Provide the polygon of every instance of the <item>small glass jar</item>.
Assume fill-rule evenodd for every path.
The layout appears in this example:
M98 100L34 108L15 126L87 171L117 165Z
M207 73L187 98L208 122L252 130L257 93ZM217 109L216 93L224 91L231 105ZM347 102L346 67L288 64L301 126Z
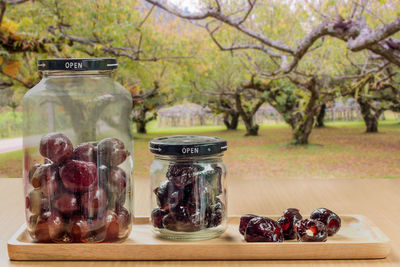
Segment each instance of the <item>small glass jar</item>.
M156 155L150 170L151 188L151 220L154 233L162 238L182 240L198 240L214 238L220 236L226 229L227 208L226 193L226 168L222 160L223 153L227 148L227 141L216 137L196 136L172 136L153 139L150 143L150 151Z
M131 94L125 88L110 77L111 72L118 66L116 59L47 59L38 61L39 70L43 72L43 79L25 94L23 101L23 129L25 210L28 231L35 242L112 242L126 238L130 234L133 211L132 206L132 198L133 144L129 118L132 106Z

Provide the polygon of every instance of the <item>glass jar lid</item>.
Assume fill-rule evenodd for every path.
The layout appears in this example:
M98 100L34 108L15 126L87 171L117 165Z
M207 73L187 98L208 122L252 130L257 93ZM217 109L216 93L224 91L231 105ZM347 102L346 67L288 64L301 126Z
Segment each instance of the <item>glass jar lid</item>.
M162 137L153 139L150 143L149 148L152 153L162 155L185 156L197 156L218 154L222 152L227 150L227 141L223 139L217 137L199 136L170 136L166 137Z
M118 67L117 59L113 58L80 58L74 59L64 58L62 59L42 59L38 60L38 71L44 71L48 70L50 71L54 70L63 71L85 71L108 70L112 70Z

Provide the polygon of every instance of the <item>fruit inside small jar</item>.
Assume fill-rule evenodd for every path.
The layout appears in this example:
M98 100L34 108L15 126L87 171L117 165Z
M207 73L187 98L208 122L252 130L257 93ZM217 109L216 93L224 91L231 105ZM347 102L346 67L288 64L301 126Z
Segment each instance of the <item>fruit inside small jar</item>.
M26 208L28 229L35 242L99 242L106 241L110 242L126 238L130 232L132 215L128 209L124 207L127 194L131 193L128 187L129 183L129 176L120 165L128 158L130 154L122 141L116 138L107 138L97 142L82 143L74 148L72 143L67 136L61 133L50 133L41 138L39 151L44 158L44 164L35 164L29 169L27 185Z
M195 232L203 229L216 227L222 224L225 217L225 206L223 199L222 177L223 173L221 167L213 163L197 163L186 162L184 163L177 162L169 164L166 176L167 180L160 183L153 191L155 195L158 207L154 209L151 214L151 220L154 227L160 229L165 229L178 232Z

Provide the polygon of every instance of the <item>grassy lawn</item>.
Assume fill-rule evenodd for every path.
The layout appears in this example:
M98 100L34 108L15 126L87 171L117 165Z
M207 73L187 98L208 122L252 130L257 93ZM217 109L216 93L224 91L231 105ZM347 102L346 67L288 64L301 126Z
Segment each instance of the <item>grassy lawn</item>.
M149 126L149 134L143 135L135 134L135 177L147 177L150 165L154 157L148 150L148 142L153 138L160 136L179 134L207 135L221 137L228 140L228 150L223 158L228 168L230 179L254 179L258 178L271 179L292 178L296 179L367 178L400 178L400 125L398 121L382 121L380 125L380 134L364 134L364 122L342 122L332 123L323 129L314 129L310 140L312 144L307 147L293 147L287 145L290 140L291 134L290 129L284 125L262 126L260 130L260 136L254 137L244 137L244 130L232 131L227 131L222 127L210 126L191 128L169 128L157 129L155 124ZM22 151L12 152L13 153L0 154L0 177L21 177Z

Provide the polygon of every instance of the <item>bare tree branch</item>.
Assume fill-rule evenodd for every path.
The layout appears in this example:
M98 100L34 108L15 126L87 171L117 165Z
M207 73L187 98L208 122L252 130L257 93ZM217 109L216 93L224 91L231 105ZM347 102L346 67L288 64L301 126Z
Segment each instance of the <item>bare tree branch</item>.
M154 4L149 10L142 21L139 23L137 28L141 28L141 27L146 21L151 14L155 7Z
M218 8L210 7L204 11L193 13L183 13L175 7L171 7L165 0L145 0L148 2L164 10L181 18L191 20L202 20L208 18L213 18L236 29L246 35L261 43L261 45L255 44L247 44L233 45L229 47L223 46L216 40L214 34L218 27L213 30L208 29L212 39L221 50L228 51L248 49L255 49L281 59L280 68L272 73L271 77L280 73L288 73L295 69L299 62L314 44L317 40L326 36L331 36L347 42L348 49L355 51L367 49L381 56L397 66L400 66L400 57L395 49L386 46L379 42L392 35L400 30L400 17L392 22L377 28L373 32L369 27L363 17L353 20L345 21L340 15L333 21L324 14L325 20L314 28L299 41L297 47L294 49L282 42L269 39L268 37L249 28L243 24L254 6L254 2L248 0L249 8L244 17L238 19L230 15L223 14L219 5ZM278 50L280 54L270 50L267 47ZM400 41L398 50L400 51ZM292 59L288 60L289 56Z
M347 48L353 51L359 51L364 49L369 48L369 46L377 44L379 41L383 40L396 33L400 30L400 16L397 19L385 25L379 27L373 31L369 28L366 22L363 18L359 21L362 23L362 28L359 35L355 38L350 38L347 43Z
M252 11L255 5L257 0L247 0L248 5L249 7L242 19L241 18L238 22L239 25L246 21L248 17Z
M184 19L195 20L200 20L208 18L214 18L220 21L237 29L246 35L255 39L266 45L276 49L290 54L294 53L293 49L287 45L279 41L275 41L268 38L264 35L248 28L242 24L241 19L237 19L223 14L217 8L209 7L206 11L195 13L186 14L179 11L169 5L160 3L160 1L156 0L145 0L148 2L166 11L179 17Z

